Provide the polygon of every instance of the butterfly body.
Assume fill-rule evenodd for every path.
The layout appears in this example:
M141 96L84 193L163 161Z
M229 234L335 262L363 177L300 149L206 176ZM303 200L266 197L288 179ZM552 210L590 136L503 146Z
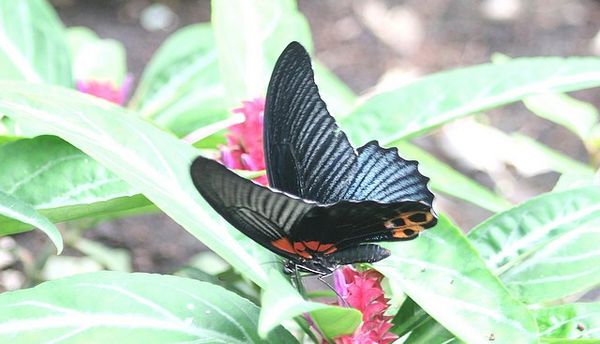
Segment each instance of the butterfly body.
M264 118L264 144L269 187L264 187L237 175L217 162L203 157L196 158L191 167L191 175L195 186L211 206L238 229L258 243L288 260L287 269L298 269L319 274L329 274L339 265L363 262L375 262L388 257L391 252L372 242L412 240L422 231L435 225L437 220L432 208L433 195L427 188L428 179L418 172L417 163L400 158L396 150L383 148L374 140L355 150L328 111L318 92L308 54L300 44L293 42L284 51L276 64L268 88Z

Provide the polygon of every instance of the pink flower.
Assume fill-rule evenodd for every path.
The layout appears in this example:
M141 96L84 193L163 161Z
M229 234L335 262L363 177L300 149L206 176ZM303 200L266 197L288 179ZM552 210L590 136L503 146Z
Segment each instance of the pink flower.
M119 87L108 81L97 81L93 80L85 81L80 80L76 82L76 88L78 91L98 97L120 105L124 105L126 101L132 86L133 78L131 74L128 74L125 78L120 87Z
M229 127L229 132L226 134L227 144L220 147L221 155L220 159L224 165L230 168L253 171L265 170L265 164L263 144L263 121L264 107L265 103L264 99L255 99L251 101L244 101L242 107L232 111L235 113L239 113L243 114L245 118L244 122ZM266 186L268 182L266 175L254 179L259 183Z
M354 334L342 336L335 338L335 343L340 344L386 344L391 343L399 337L389 331L393 325L389 321L392 317L383 315L388 307L387 303L389 300L385 298L381 283L383 276L378 272L372 269L361 272L356 271L350 266L346 266L337 270L334 274L335 289L348 305L359 310L363 315L363 322L357 329ZM340 305L344 305L343 301L338 300Z

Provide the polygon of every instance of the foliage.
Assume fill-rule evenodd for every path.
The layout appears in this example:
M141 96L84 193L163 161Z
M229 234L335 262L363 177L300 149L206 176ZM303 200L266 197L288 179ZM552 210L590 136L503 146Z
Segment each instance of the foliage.
M309 313L325 340L352 333L360 325L362 314L355 309L304 299L284 276L278 258L237 231L218 216L196 192L189 177L189 164L197 154L215 154L226 141L222 129L233 123L231 110L243 101L265 96L268 75L279 52L292 39L312 47L309 27L293 1L213 1L212 23L185 27L169 38L150 61L130 102L124 107L74 90L77 81L109 81L120 88L126 80L124 49L118 42L101 40L85 27L64 30L52 8L42 0L20 0L18 15L0 14L0 154L0 236L39 228L47 234L60 252L63 243L113 270L129 271L128 258L79 237L83 223L161 209L225 261L223 271L213 271L215 264L199 264L195 278L116 272L99 272L45 282L36 287L0 294L0 338L27 343L64 340L75 342L142 340L152 337L155 342L192 341L225 342L295 342L282 323L299 339L315 336L302 314ZM339 124L356 144L372 139L398 147L402 156L419 160L435 191L470 202L497 213L466 234L442 214L438 225L414 241L384 244L393 255L373 266L384 275L394 315L392 331L405 343L485 343L589 343L600 340L600 305L596 302L569 303L600 284L600 188L594 175L600 147L598 113L592 106L560 93L600 86L600 58L568 58L548 57L514 59L438 73L358 102L355 95L329 71L316 61L317 80L333 114L344 115ZM472 180L409 141L453 120L521 100L534 114L568 128L580 138L590 153L592 164L579 163L527 137L506 136L503 142L517 142L531 154L547 161L551 169L563 174L556 190L514 206L502 196ZM85 64L88 54L97 54L104 64ZM80 229L59 231L53 223L65 222Z

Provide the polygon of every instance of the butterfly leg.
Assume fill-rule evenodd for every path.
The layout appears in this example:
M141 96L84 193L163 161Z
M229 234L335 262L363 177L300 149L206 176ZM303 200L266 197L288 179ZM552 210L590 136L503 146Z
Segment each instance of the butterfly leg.
M301 272L298 268L298 264L294 264L294 270L293 279L293 283L302 297L306 300L306 293L303 285Z
M319 280L335 293L337 297L340 302L345 307L350 307L345 298L338 293L337 291L326 279L333 275L334 271L330 273L321 275L318 276L318 280Z

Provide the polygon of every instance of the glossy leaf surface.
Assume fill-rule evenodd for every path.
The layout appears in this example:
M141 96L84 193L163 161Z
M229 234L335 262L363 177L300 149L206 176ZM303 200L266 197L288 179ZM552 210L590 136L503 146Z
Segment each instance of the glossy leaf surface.
M136 342L161 343L187 342L224 343L291 343L296 342L289 332L280 327L274 329L266 340L259 338L256 329L259 311L257 306L235 294L212 284L179 277L137 273L97 272L46 282L34 288L0 294L0 338L2 342L36 343L52 341L70 343L130 342L134 337Z
M485 64L432 74L400 88L374 96L366 101L351 114L343 119L342 123L352 141L356 143L363 143L376 136L385 144L403 138L416 136L452 120L474 113L517 101L531 95L546 91L565 92L600 86L600 58L568 58L540 57L514 59L502 64Z
M66 41L64 31L60 20L52 7L45 0L21 0L19 1L0 1L0 73L1 79L23 80L36 83L46 82L66 86L72 85L70 53Z
M390 281L401 287L403 291L432 317L459 338L470 343L479 343L491 337L502 343L534 343L537 331L533 318L525 306L512 297L497 278L486 266L484 262L459 229L450 223L446 218L441 217L437 226L426 231L416 240L406 242L381 244L393 251L391 257L374 264Z

